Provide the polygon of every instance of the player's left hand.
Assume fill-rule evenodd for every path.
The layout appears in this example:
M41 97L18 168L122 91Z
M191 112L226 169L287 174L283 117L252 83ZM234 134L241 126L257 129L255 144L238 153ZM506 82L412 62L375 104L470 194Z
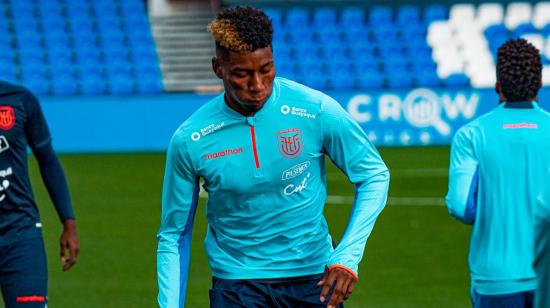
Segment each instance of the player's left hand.
M320 301L324 302L328 293L334 284L334 287L331 296L328 301L327 306L329 308L336 308L339 304L348 299L351 295L357 281L356 277L353 274L346 270L341 268L336 267L332 269L325 268L325 272L322 278L317 285L319 287L323 287L320 297Z
M69 219L64 222L64 229L60 238L60 254L62 265L62 271L68 271L77 261L79 250L79 246L77 236L76 228L76 224L74 220Z

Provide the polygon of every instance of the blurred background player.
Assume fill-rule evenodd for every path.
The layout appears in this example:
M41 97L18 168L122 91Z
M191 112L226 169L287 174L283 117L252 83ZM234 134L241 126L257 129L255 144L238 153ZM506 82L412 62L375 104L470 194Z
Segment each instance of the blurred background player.
M207 217L209 224L205 243L213 276L210 305L216 307L336 307L351 295L358 276L358 267L367 240L386 201L389 179L388 171L375 148L368 140L364 132L336 101L320 92L286 79L276 78L272 50L272 23L262 11L247 6L223 10L208 27L216 42L216 56L212 59L213 71L222 80L225 91L205 105L180 126L173 137L168 153L162 202L162 221L159 233L158 259L159 303L162 307L180 307L184 305L189 265L190 239L198 198L200 177L204 178L205 188L208 192ZM335 249L323 214L326 198L326 177L325 154L355 183L355 201L345 234Z
M542 66L539 51L524 39L508 40L498 51L496 90L499 94L501 103L497 108L461 128L454 137L452 143L448 193L445 201L451 215L467 224L473 224L469 256L471 276L472 300L474 307L532 307L534 291L537 284L535 272L533 268L534 250L533 218L537 195L549 189L546 174L550 161L550 115L537 105L537 93L542 84L541 79Z
M536 245L534 266L537 274L538 285L535 297L535 308L545 308L550 307L550 190L545 190L540 196L536 212L535 233ZM547 175L547 179L550 178L550 171Z
M52 147L50 134L38 101L27 89L0 81L0 284L4 302L7 307L45 307L47 300L47 266L39 214L34 199L28 174L27 157L27 145L31 148L38 162L42 178L64 227L60 240L62 271L67 271L76 263L78 252L78 244L74 216L66 180L61 166Z

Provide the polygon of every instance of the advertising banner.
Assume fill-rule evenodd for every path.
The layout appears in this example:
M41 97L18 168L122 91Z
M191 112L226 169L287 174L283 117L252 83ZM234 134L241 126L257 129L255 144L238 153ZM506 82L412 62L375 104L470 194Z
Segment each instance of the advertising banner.
M41 102L53 136L55 149L62 152L128 152L165 151L173 133L182 122L215 95L179 94L164 94L162 95L121 97L113 96L89 97L42 97ZM378 146L405 146L444 145L449 144L455 132L463 125L498 106L498 97L494 90L439 90L419 88L405 91L345 92L326 92L341 104L363 128L371 140ZM539 95L541 107L550 110L550 88L544 88ZM9 124L9 114L5 113L3 121Z
M459 90L445 91L420 88L407 91L364 93L332 93L333 97L338 100L366 132L372 142L381 146L437 145L450 144L453 135L461 126L473 120L477 117L495 108L499 104L498 97L494 90L485 89L481 90ZM550 103L550 91L543 89L540 93L540 106L548 110Z

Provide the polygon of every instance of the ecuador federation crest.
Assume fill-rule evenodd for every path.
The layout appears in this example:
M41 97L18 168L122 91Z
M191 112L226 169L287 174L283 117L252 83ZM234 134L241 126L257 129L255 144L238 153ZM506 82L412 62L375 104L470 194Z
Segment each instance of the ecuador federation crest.
M302 131L296 128L292 128L290 129L282 130L277 133L277 140L279 152L285 157L289 159L293 159L297 157L302 153L304 145L303 146Z
M9 130L14 126L15 122L15 114L12 106L0 106L0 129L5 130Z

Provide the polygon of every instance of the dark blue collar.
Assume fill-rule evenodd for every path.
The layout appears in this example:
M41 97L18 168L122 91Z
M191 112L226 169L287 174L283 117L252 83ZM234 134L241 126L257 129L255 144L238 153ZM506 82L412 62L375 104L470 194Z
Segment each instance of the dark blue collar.
M511 109L533 109L534 107L533 102L531 101L518 101L516 102L503 102L504 106L504 108Z

